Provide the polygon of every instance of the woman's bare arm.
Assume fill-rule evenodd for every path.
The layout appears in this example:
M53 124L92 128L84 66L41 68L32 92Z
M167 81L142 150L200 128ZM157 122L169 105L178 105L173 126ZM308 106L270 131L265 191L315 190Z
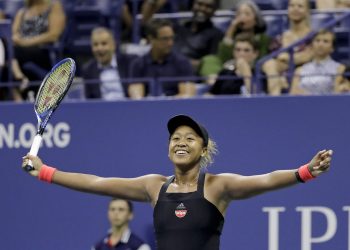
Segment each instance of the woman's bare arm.
M299 95L304 94L304 92L299 86L301 79L300 73L301 69L300 67L295 70L294 74L290 91L290 94L295 95Z
M289 170L280 170L274 171L270 173L260 175L250 176L243 176L235 174L226 174L218 175L221 185L224 185L225 195L229 200L236 199L244 199L270 191L276 190L294 185L298 183L298 179L296 177L296 173L297 169L293 169ZM332 153L332 150L322 150L317 153L313 158L308 165L308 168L312 176L316 177L325 172L329 170Z
M154 200L156 190L154 190L153 186L159 186L167 179L160 175L148 175L135 178L106 178L88 174L65 172L57 170L53 173L52 182L58 185L79 191L84 192L97 194L116 197L138 201L150 202ZM28 173L37 178L43 165L42 161L37 156L26 155L24 159L22 167L26 166L29 160L31 160L33 164L34 169Z

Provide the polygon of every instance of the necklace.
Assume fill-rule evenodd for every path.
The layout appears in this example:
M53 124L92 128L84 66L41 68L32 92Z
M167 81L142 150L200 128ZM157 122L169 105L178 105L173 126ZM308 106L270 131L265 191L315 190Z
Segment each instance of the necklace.
M174 183L175 183L180 186L186 186L191 187L196 185L199 178L199 172L197 176L196 177L196 178L189 182L183 182L179 181L175 176Z

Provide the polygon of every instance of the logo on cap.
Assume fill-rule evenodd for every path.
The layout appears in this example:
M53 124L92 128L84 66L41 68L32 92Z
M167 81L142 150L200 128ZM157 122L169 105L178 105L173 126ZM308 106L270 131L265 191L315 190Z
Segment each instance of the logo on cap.
M179 218L182 218L186 216L187 212L187 210L183 203L181 203L176 207L175 211L175 215Z

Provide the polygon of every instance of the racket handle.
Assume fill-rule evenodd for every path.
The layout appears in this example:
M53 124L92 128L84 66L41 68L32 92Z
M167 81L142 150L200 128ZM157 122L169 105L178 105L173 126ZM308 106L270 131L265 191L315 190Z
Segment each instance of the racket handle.
M39 149L41 145L42 140L42 136L39 134L37 134L34 138L29 154L35 156L37 156ZM34 169L32 162L29 160L27 165L23 168L28 172L29 171L35 170Z

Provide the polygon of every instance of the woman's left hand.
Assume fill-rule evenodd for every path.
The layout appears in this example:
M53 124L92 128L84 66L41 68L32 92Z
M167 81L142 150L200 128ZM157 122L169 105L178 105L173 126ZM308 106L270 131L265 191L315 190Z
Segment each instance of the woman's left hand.
M323 151L319 151L313 158L309 164L308 167L311 173L314 177L316 177L323 173L328 171L329 170L333 152L332 150L321 150Z
M14 35L12 38L14 44L18 46L25 47L31 46L30 41L31 40L22 37L18 35Z

